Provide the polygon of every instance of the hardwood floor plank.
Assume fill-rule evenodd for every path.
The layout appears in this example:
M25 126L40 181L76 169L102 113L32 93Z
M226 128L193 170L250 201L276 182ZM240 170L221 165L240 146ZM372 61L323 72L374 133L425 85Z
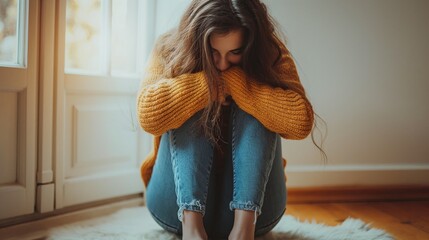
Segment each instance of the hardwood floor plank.
M409 224L429 234L429 202L388 202L386 203L378 203L373 205L385 213L386 213L399 219L400 222L404 224Z
M357 218L369 223L373 226L384 230L395 236L399 240L404 239L409 240L429 239L429 201L413 201L411 202L378 202L356 203L334 203L312 204L289 204L286 213L292 215L301 220L313 220L324 223L327 225L336 225L342 222L349 217Z
M319 223L323 223L327 225L333 226L339 224L337 223L341 222L337 217L327 210L326 205L327 204L306 204L298 205L300 204L295 204L288 208L287 207L286 214L287 214L291 215L301 220L302 221L315 221Z
M401 222L399 218L386 213L380 210L379 206L375 205L372 203L359 203L357 204L336 204L337 207L343 209L344 211L349 213L352 217L361 219L366 222L377 228L383 229L388 232L395 236L397 240L404 239L404 240L413 239L420 240L429 239L429 234L417 228L410 224Z
M351 217L350 214L342 209L338 208L336 205L332 204L324 204L324 208L328 211L333 215L334 215L337 220L337 224L340 223L341 223L346 220L346 219Z

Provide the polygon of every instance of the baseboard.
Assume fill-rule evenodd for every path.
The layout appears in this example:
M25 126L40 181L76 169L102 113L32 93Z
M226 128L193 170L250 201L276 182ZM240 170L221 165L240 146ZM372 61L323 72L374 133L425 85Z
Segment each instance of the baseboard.
M288 189L288 203L308 203L339 202L356 202L379 201L410 201L429 200L429 185L413 185L411 186L354 186L332 187L294 187Z
M289 188L336 186L353 186L357 185L362 186L429 186L429 164L388 164L384 165L378 164L371 165L367 164L357 165L328 165L316 166L312 165L306 166L296 166L289 164L286 168L287 184Z
M30 222L46 219L53 219L56 217L62 217L77 214L80 216L84 216L89 217L84 214L90 214L93 212L108 214L109 213L125 207L131 207L141 205L143 205L143 199L141 194L134 194L105 200L95 201L94 202L76 205L55 210L51 212L41 213L34 213L2 220L0 220L0 234L2 229L3 228L19 224L24 224Z
M0 227L0 239L11 240L20 240L47 239L48 232L52 228L81 221L104 216L115 213L117 211L124 208L142 206L142 200L141 196L135 196L131 198L120 200L119 198L113 199L116 201L111 200L99 201L96 206L94 203L79 206L72 209L62 210L61 212L55 211L49 215L45 214L36 218L20 218L21 222L7 227Z

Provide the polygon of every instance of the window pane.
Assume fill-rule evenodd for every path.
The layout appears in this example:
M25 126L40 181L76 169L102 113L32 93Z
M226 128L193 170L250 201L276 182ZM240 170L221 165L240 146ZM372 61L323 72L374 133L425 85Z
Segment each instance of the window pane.
M66 28L65 71L68 72L94 72L99 73L104 70L102 68L103 50L103 26L102 21L103 17L102 4L101 0L67 0L66 15Z
M138 4L138 0L112 0L112 35L111 39L112 49L111 60L112 74L117 75L128 74L132 74L136 72L137 42Z
M17 31L17 26L19 17L18 4L18 0L0 0L0 63L5 64L18 64L18 59L17 55L19 42Z

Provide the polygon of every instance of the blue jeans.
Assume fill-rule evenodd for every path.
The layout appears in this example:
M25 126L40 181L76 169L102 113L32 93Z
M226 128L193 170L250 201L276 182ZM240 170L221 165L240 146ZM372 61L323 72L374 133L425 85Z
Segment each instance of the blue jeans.
M224 153L225 165L222 170L212 167L213 163L214 147L204 136L196 131L196 124L202 112L196 114L177 129L171 130L162 135L158 156L153 171L151 179L147 187L146 196L147 207L156 221L165 229L178 234L182 233L181 224L183 210L192 210L203 214L205 228L210 238L227 238L232 228L234 219L234 209L253 210L257 216L255 235L261 235L271 230L279 221L284 214L286 203L286 192L285 179L281 153L281 141L279 135L268 130L256 119L242 110L233 102L229 122L229 135L227 151Z

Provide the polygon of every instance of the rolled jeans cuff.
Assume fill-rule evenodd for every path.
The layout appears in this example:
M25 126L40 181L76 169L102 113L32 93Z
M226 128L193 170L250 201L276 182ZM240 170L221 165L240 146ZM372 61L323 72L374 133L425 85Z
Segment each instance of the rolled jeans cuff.
M230 204L230 210L232 211L235 209L253 211L255 211L258 217L261 213L261 207L257 204L254 203L250 201L245 202L241 202L231 201Z
M183 203L179 204L178 217L179 221L182 222L183 220L183 214L184 210L187 210L201 213L204 217L205 211L205 205L202 205L199 200L195 200L195 199L188 203Z

